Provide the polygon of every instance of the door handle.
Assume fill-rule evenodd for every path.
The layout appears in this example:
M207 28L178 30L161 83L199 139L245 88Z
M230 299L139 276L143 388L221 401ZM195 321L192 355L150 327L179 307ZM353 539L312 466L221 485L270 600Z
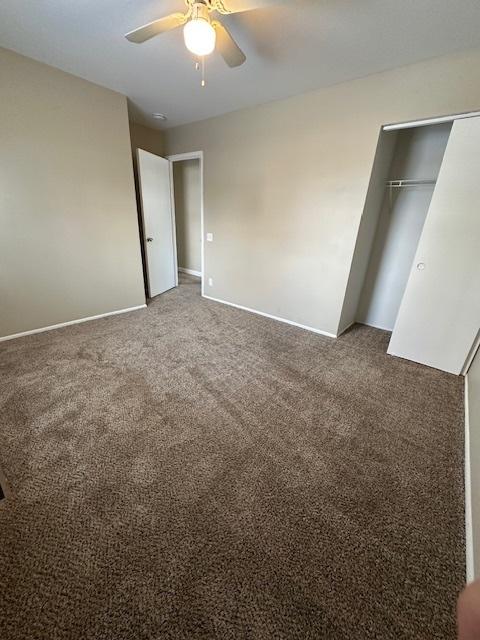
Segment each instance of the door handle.
M147 242L152 242L153 240L153 238L151 237L147 237Z

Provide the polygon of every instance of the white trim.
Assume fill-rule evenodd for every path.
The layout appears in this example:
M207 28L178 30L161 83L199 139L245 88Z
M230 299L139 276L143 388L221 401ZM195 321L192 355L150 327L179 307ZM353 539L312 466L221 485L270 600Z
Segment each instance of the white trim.
M167 155L165 158L172 162L188 160L199 159L203 157L203 151L194 151L192 152L181 153L179 154Z
M82 323L103 318L106 317L135 311L146 307L146 304L136 306L92 316L69 321L36 329L0 337L0 342L11 340L22 337L45 332L68 326Z
M173 165L171 161L169 161L169 171L170 193L171 218L172 232L173 251L174 259L175 281L175 287L178 287L178 258L177 249L176 226L176 210L175 205L174 184Z
M178 271L186 274L195 276L200 277L202 276L202 272L191 269L186 268L178 267Z
M337 338L337 335L318 329L308 326L283 318L272 315L261 311L246 307L242 305L219 299L203 294L203 297L209 300L224 304L230 306L252 313L277 321L284 323L318 334L331 338Z
M422 119L414 121L389 124L383 126L383 131L388 131L401 129L418 127L427 125L436 124L455 121L454 120L480 116L480 111L469 112Z
M166 159L173 163L173 162L196 159L200 160L200 183L201 201L200 203L201 215L201 272L200 276L205 273L205 263L204 240L204 160L203 151L196 151L166 156ZM201 287L201 295L204 296L204 279L202 276Z
M471 490L470 444L470 431L469 408L468 385L468 375L465 378L465 389L464 393L465 405L465 453L464 470L465 492L465 533L466 555L466 581L468 583L474 580L474 556L473 533L472 511Z

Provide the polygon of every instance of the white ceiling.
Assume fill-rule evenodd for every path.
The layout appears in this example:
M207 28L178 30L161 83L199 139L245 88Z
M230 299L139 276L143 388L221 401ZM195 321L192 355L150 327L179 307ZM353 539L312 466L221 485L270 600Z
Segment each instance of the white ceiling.
M174 11L184 11L184 0L0 0L0 45L126 94L130 100L131 115L138 122L161 128L182 124L303 92L398 66L464 49L480 46L480 0L293 0L285 5L222 18L247 55L247 63L231 70L216 53L207 60L207 87L202 88L190 54L185 49L181 30L170 32L140 45L129 43L122 35L136 27ZM152 112L163 112L169 117L165 124L151 118Z

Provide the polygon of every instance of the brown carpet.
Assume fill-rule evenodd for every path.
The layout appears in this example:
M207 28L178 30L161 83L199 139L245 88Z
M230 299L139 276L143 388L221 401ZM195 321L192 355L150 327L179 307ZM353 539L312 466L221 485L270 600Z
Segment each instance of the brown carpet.
M147 309L0 344L0 465L8 481L9 495L0 504L0 636L1 640L286 639L454 639L454 605L464 578L463 483L463 396L461 379L385 354L389 334L358 325L336 341L200 298L198 285L187 278L182 286L156 299Z

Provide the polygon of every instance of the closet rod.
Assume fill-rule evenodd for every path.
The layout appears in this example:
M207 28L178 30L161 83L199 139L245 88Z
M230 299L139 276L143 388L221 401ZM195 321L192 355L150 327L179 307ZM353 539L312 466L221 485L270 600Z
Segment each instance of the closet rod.
M421 119L422 120L404 122L389 124L383 126L383 131L389 131L401 129L413 128L421 126L444 123L447 122L453 122L454 120L480 116L480 111L471 111L473 112L460 113L436 117Z
M391 180L386 183L388 187L393 188L397 188L413 186L420 185L435 185L437 180L431 179L424 180L406 179L399 179L397 180Z

